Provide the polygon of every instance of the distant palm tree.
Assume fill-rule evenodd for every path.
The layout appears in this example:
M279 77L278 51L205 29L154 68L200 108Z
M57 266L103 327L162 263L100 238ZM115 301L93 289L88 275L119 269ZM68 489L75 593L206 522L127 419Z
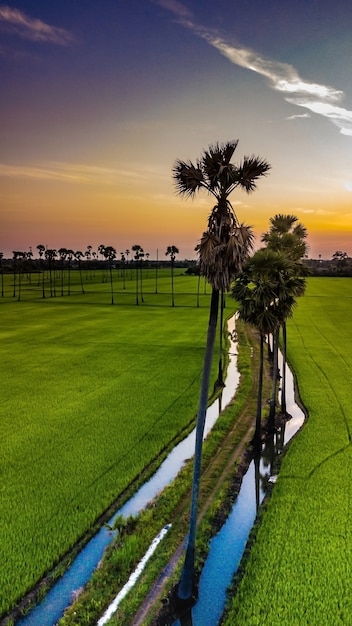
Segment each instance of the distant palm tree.
M62 247L58 249L58 252L61 263L61 296L65 295L64 294L64 270L65 262L67 255L67 249Z
M74 251L74 256L77 261L78 265L79 274L80 278L81 291L84 295L84 290L82 276L81 260L84 256L83 252L79 250L75 252Z
M92 270L90 260L91 262L92 254L92 246L90 245L88 245L84 255L86 258L87 264L86 276L86 280L88 280L88 272L91 279L92 277Z
M21 297L21 273L23 262L26 257L26 253L22 251L13 251L13 269L14 279L13 288L14 286L13 293L13 297L17 296L16 295L16 271L18 275L18 294L17 300L20 301Z
M57 255L57 253L56 249L46 249L45 252L45 258L47 259L49 268L49 273L50 293L50 297L56 296L55 270L55 259Z
M125 276L125 270L126 258L124 253L122 252L119 254L121 255L122 271L123 287L124 291L126 289Z
M3 252L0 252L0 264L1 282L1 296L4 297L4 281L3 270L3 266L2 261L4 256Z
M176 306L175 305L174 300L174 264L176 257L176 256L179 252L179 250L176 246L172 245L173 246L168 246L165 254L166 256L170 256L171 264L171 274L172 294L172 307Z
M209 216L207 229L203 234L198 247L201 274L206 277L212 288L207 338L197 418L190 524L185 560L178 589L178 597L183 600L191 600L193 585L197 513L200 478L203 435L209 394L209 385L218 316L219 294L221 290L228 291L231 281L239 274L252 246L253 234L250 228L239 223L229 200L230 195L238 186L249 193L256 189L256 181L268 172L270 165L264 160L257 157L245 157L238 166L231 162L238 143L236 139L221 145L217 143L209 147L196 162L177 160L173 169L173 174L177 191L185 197L194 197L202 188L215 198L215 204Z
M114 303L113 279L112 274L112 261L117 258L116 257L116 250L114 247L110 246L104 246L104 253L103 251L104 256L108 261L110 279L111 301L112 306Z
M104 253L105 249L105 245L104 244L100 244L98 247L98 251L103 258L105 258L105 254ZM102 275L102 281L103 283L106 282L105 271L105 267L103 264Z
M42 297L45 298L45 271L43 263L43 255L45 251L45 246L41 244L40 244L36 246L36 247L39 253L39 267L42 273ZM39 285L39 278L38 280L38 287Z
M143 249L140 245L136 244L135 243L132 247L132 251L136 254L134 254L134 259L136 263L136 305L139 305L139 265L141 261L140 260L144 254Z
M74 257L74 252L72 249L68 249L67 251L68 269L68 295L72 294L71 293L71 263Z

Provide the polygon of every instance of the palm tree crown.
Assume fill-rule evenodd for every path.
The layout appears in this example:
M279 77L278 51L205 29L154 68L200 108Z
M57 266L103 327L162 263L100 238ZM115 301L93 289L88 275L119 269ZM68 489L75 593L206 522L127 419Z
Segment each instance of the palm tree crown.
M231 160L238 144L238 139L222 144L217 143L210 146L196 162L177 160L172 171L178 193L187 197L194 197L197 192L203 189L216 198L216 203L212 210L208 220L208 228L204 233L197 247L200 260L200 271L216 290L228 290L232 279L237 275L253 244L253 234L251 228L239 223L229 199L230 195L238 186L249 193L256 189L257 180L269 171L270 165L264 160L258 157L245 157L239 165L233 164Z

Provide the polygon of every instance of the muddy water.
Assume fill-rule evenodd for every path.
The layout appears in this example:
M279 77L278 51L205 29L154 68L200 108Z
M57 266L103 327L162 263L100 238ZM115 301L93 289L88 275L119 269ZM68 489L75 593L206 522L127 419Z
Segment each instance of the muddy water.
M292 373L287 366L287 379L286 383L287 411L292 417L273 437L264 447L260 459L251 462L242 482L241 489L228 518L218 533L211 541L209 553L201 574L198 600L195 606L180 618L174 622L173 626L216 626L221 618L224 608L227 590L238 568L250 532L255 520L258 508L264 497L267 490L268 482L275 482L276 476L272 475L272 466L277 454L280 454L283 448L298 431L303 424L305 417L303 412L296 403L294 397L294 382ZM279 364L282 369L282 359L280 354Z
M114 533L104 526L88 543L77 556L70 567L43 599L29 614L16 623L20 626L54 626L72 602L78 590L88 582L102 557L106 548L112 541ZM141 487L131 499L109 520L108 524L112 526L117 516L121 514L125 516L135 515L142 511L151 500L166 486L174 479L186 460L194 456L195 438L195 428L187 437L174 448L151 479ZM237 358L235 334L235 320L233 316L228 323L228 330L230 338L229 361L225 382L225 386L221 398L216 400L207 410L204 436L205 438L215 423L222 409L232 400L239 381L239 374L237 368Z

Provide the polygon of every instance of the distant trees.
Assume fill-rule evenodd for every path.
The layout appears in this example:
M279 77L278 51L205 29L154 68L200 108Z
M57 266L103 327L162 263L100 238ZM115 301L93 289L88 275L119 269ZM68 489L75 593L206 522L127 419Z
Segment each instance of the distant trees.
M239 165L232 164L232 158L239 142L235 140L222 144L211 145L196 162L176 160L173 170L173 175L178 193L187 198L192 198L203 189L215 199L215 205L210 214L206 231L202 235L198 248L201 274L206 277L212 288L208 329L197 417L193 480L189 532L184 564L178 588L178 595L181 600L191 600L194 575L195 543L199 486L200 482L202 447L205 420L208 402L210 375L218 316L219 294L221 290L228 291L231 282L240 272L252 246L253 234L250 228L239 223L229 199L230 194L238 187L249 193L255 190L257 181L269 171L270 165L264 160L258 157L245 157Z

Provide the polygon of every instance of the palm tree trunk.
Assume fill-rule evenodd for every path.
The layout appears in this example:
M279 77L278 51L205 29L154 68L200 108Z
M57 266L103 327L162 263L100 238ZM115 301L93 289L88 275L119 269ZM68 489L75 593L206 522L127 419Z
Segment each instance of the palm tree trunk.
M195 548L198 500L200 481L203 438L206 414L208 405L209 387L210 378L216 334L219 303L219 291L213 288L212 292L207 337L206 348L204 358L196 428L196 434L192 492L189 530L188 541L184 563L178 588L178 597L182 600L190 600L192 596L192 592L194 576L194 570Z
M156 258L155 275L155 292L157 295L158 291L158 250L157 248Z
M278 335L279 329L276 329L273 333L273 360L272 383L272 392L270 402L270 408L268 424L268 428L269 432L273 433L275 429L275 421L276 401L277 391L278 369Z
M263 377L264 351L264 337L262 333L260 333L260 359L259 368L258 391L257 400L256 417L256 421L255 432L253 440L254 447L256 452L259 452L261 448L261 430L262 408L262 399Z
M172 292L172 307L176 306L175 305L174 300L174 280L173 265L173 261L171 258L171 274Z
M219 354L218 373L218 377L215 385L217 388L225 386L223 378L223 335L224 329L223 330L224 321L223 323L224 314L223 316L224 306L224 292L225 291L221 290L220 307L220 313L219 336Z
M80 280L81 289L81 293L84 294L83 280L82 277L82 269L80 260L78 260L78 264Z
M282 347L282 370L281 393L281 412L285 415L287 414L286 399L286 355L287 341L286 322L284 321L282 325L283 344Z
M113 306L114 302L114 298L113 285L112 273L112 269L111 260L109 260L109 268L110 280L111 298L111 303Z
M138 260L136 262L136 305L139 305L138 288L138 277L139 273Z

